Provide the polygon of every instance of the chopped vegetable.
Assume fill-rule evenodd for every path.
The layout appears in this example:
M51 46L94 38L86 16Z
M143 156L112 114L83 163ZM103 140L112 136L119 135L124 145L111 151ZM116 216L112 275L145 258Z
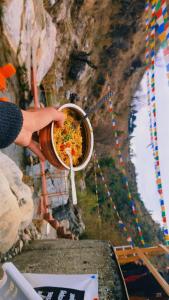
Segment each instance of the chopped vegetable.
M73 162L73 166L77 166L79 162L79 160L82 155L82 135L80 126L78 122L75 118L71 113L72 111L68 109L67 109L63 112L66 112L67 117L64 123L64 127L60 128L56 126L54 126L54 138L56 150L58 154L64 163L69 166L70 165L69 160L69 158L65 151L66 147L71 149L72 158Z

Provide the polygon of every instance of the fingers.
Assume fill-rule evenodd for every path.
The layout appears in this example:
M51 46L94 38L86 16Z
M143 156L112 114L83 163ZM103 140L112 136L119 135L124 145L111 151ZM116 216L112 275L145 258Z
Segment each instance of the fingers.
M57 110L53 107L44 107L46 108L42 108L35 111L22 111L23 117L23 128L27 131L31 133L31 134L38 131L42 129L52 122L55 121L58 123L58 126L63 126L65 118L66 117L64 113Z
M63 127L65 119L66 119L66 114L62 112L56 111L57 112L55 118L55 122L56 120L59 127Z
M57 122L58 127L63 127L64 122L58 121Z
M57 122L59 127L63 127L64 125L65 118L63 119L62 119Z

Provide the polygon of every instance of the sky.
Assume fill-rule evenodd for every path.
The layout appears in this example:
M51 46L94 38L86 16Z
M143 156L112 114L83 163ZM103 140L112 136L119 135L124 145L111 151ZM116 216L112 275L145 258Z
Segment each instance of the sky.
M144 202L146 207L152 214L153 219L162 225L160 205L159 202L159 193L158 195L155 179L155 174L152 150L150 146L150 142L149 121L146 94L146 78L145 75L141 83L141 90L136 93L139 95L139 101L137 101L137 110L138 108L137 118L135 122L136 127L133 133L133 138L131 142L131 147L133 154L132 160L135 164L137 176L138 190L141 195L141 198ZM159 152L163 190L168 222L169 226L169 86L168 86L165 68L165 64L163 58L162 51L159 51L156 61L155 73L156 91L157 115L157 124L158 136Z

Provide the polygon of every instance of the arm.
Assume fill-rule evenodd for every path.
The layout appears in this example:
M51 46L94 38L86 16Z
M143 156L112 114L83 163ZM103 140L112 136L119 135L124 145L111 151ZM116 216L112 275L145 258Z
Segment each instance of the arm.
M23 119L23 125L21 130L15 141L15 143L21 146L27 147L37 155L40 159L40 160L45 161L45 157L41 151L40 146L34 140L33 142L32 135L33 133L38 131L45 127L53 121L57 121L58 125L58 126L62 127L64 123L65 117L64 113L60 112L54 108L52 107L46 107L48 108L43 108L36 111L22 111Z

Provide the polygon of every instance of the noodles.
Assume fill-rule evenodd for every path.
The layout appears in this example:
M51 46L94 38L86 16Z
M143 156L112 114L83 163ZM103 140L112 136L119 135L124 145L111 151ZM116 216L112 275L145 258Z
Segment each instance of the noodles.
M71 110L67 109L63 111L66 115L66 120L65 120L63 128L58 128L56 124L54 127L54 139L56 150L60 158L65 164L69 166L70 164L68 155L66 153L65 149L68 148L71 150L72 159L73 163L73 166L77 166L82 155L82 135L80 125L73 114L72 114Z

